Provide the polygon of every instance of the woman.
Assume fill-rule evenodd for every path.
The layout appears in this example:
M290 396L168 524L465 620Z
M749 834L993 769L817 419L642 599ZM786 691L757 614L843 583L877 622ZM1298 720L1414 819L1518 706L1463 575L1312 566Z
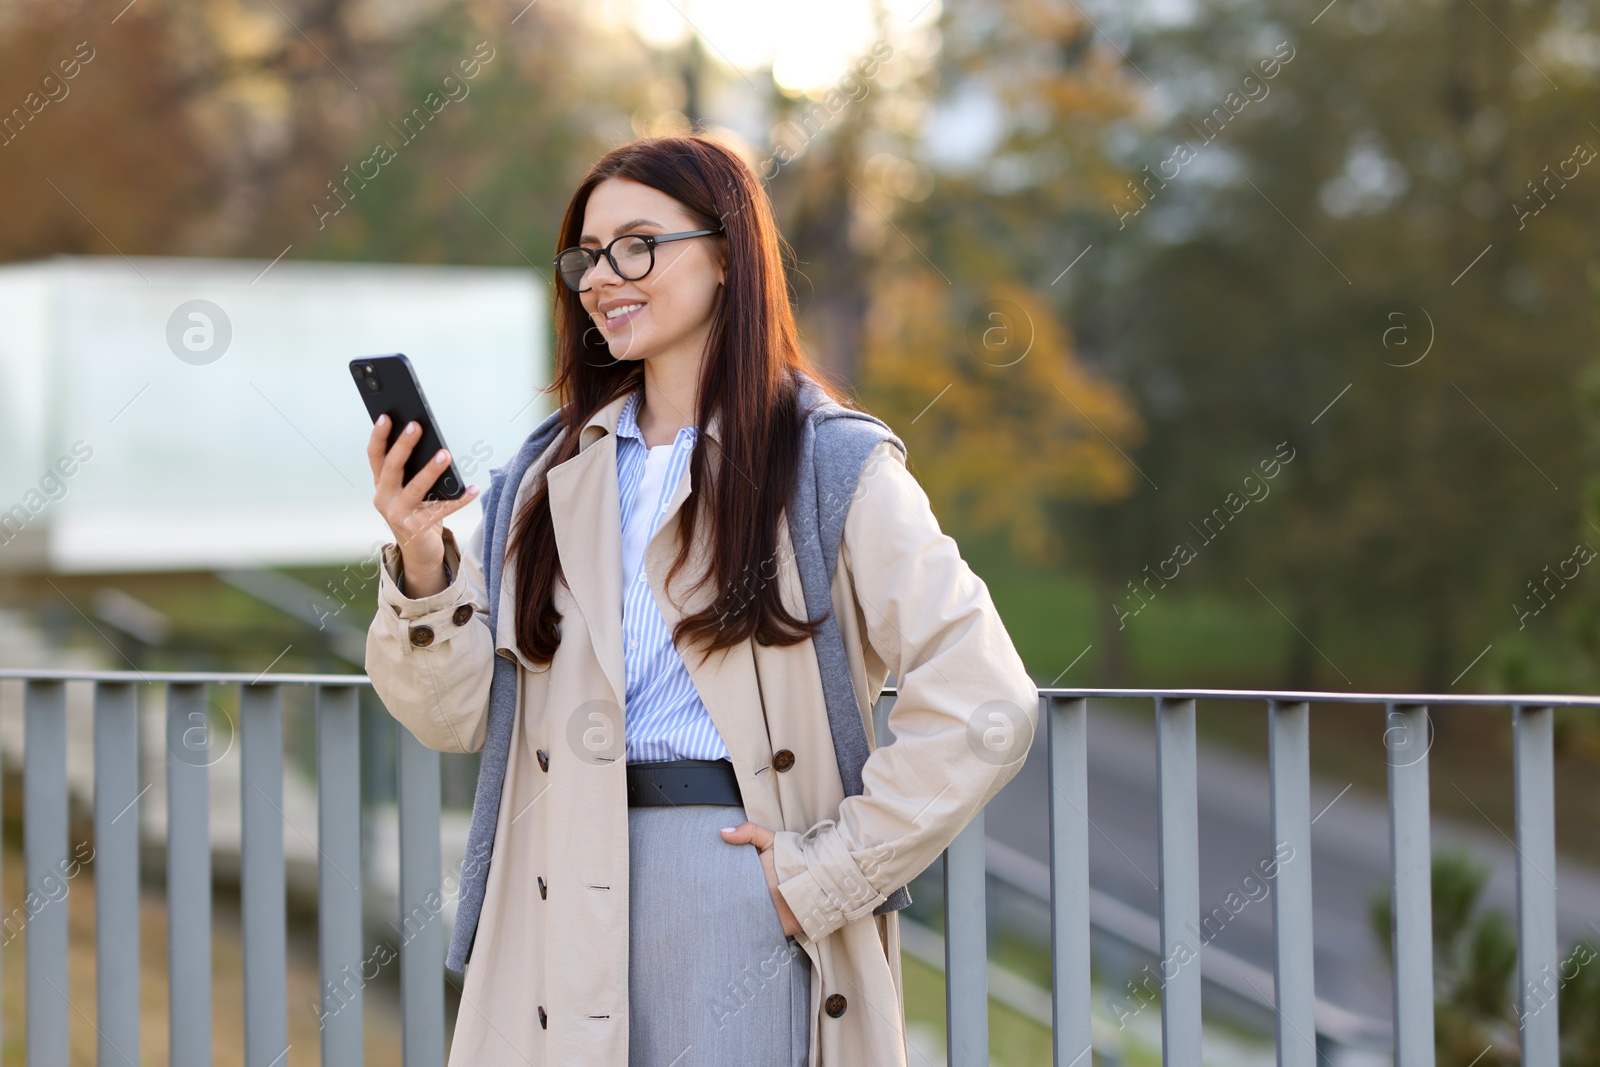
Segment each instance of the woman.
M465 973L450 1065L661 1067L904 1065L905 1059L897 916L885 899L928 865L1019 768L1036 722L1038 696L986 590L939 527L893 436L874 446L844 507L843 536L823 611L809 612L786 517L797 488L809 405L837 402L800 351L770 206L750 166L718 142L697 136L639 139L600 158L574 194L559 232L555 310L559 433L513 485L494 485L486 510L514 494L509 543L494 542L486 568L483 521L461 547L440 520L479 498L475 487L456 502L422 502L448 456L401 484L415 429L386 452L387 422L379 422L368 445L378 508L396 537L384 550L377 612L368 634L367 671L390 712L431 749L486 752L474 816L494 828L475 928L456 915ZM899 694L887 721L897 740L867 756L853 789L828 721L838 678L824 679L813 639L827 616L844 642L857 711L870 745L872 706L892 670ZM507 716L503 782L487 777L495 654L515 663L517 709Z

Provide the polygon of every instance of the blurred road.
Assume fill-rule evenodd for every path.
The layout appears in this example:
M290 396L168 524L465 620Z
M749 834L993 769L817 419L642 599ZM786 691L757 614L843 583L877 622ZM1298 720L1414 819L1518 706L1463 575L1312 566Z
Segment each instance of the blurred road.
M1312 781L1312 849L1317 995L1341 1007L1385 1021L1391 1016L1388 968L1366 918L1370 899L1387 888L1389 872L1386 800L1345 789L1346 782ZM1134 716L1127 702L1118 707L1091 703L1088 728L1091 885L1153 916L1158 904L1157 775L1153 711ZM1202 915L1217 906L1273 853L1267 767L1201 740L1198 759L1198 784ZM986 809L986 835L1041 861L1048 862L1048 771L1043 725L1023 769ZM1514 917L1516 885L1514 846L1485 819L1477 827L1434 818L1433 846L1464 845L1495 870L1484 896ZM1562 953L1577 936L1600 934L1600 873L1565 862L1551 876L1558 886L1559 943ZM1269 971L1272 967L1272 901L1265 898L1247 904L1210 943ZM1431 769L1433 794L1453 786L1437 765ZM1380 738L1374 738L1374 759L1383 760Z

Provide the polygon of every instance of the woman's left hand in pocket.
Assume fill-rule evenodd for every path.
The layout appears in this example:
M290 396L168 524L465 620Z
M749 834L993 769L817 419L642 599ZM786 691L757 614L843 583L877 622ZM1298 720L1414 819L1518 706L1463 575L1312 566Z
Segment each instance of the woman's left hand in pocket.
M736 844L752 844L757 847L769 890L786 937L791 937L801 932L802 927L780 892L772 852L775 832L757 823L747 821L731 829L726 828L721 831L724 841Z

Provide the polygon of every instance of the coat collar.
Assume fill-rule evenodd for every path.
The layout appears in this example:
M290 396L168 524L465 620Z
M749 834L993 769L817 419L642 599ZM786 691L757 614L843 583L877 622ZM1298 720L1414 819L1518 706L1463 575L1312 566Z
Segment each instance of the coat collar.
M642 399L642 385L631 392L626 392L599 408L580 429L579 450L580 455L604 437L616 435L624 407L632 396L638 396ZM720 445L720 412L714 412L700 433Z

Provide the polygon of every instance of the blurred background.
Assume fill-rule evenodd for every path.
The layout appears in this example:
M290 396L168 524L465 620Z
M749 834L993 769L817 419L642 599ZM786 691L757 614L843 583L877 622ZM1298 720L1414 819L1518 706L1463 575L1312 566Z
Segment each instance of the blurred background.
M5 0L0 28L0 666L360 673L385 527L371 507L366 418L345 367L357 355L408 353L467 479L482 483L548 411L550 260L565 202L594 158L634 136L700 131L735 145L762 177L789 245L791 289L809 355L897 431L944 527L988 586L1039 685L1589 693L1600 675L1600 345L1600 13L1580 0L1209 0L589 0ZM1515 1063L1511 737L1500 709L1434 716L1435 893L1457 902L1437 936L1442 1064ZM1330 861L1318 868L1318 991L1361 1027L1389 1024L1382 707L1338 704L1313 711L1312 767ZM1131 910L1120 940L1097 918L1098 1062L1154 1062L1156 1008L1128 1016L1125 984L1145 963L1136 929L1156 904L1149 704L1108 702L1091 727L1094 884ZM1047 914L1025 890L1043 857L1046 781L1036 753L990 819L990 837L1018 862L992 899L991 956L1020 984L994 1004L993 1063L1046 1062ZM1208 907L1265 855L1265 733L1259 703L1201 714L1202 901ZM1600 721L1577 710L1557 717L1557 840L1563 857L1561 952L1600 932ZM361 773L374 899L393 860L394 727L368 692ZM316 1057L314 848L310 848L294 928L293 1064ZM905 966L914 1062L943 1062L943 978L909 936ZM1208 1062L1271 1062L1270 1028L1207 986ZM8 910L20 853L20 684L0 682ZM1590 967L1561 992L1572 1062L1600 1063L1600 979ZM289 709L286 818L315 824L314 744L308 710ZM1254 903L1207 949L1271 971L1270 907ZM446 859L458 858L477 768L472 757L445 758ZM4 1059L21 1056L20 939L5 946ZM146 1055L164 1056L164 962L150 952ZM939 932L937 869L914 885L916 929ZM381 1005L391 974L368 992L371 1040L396 1042ZM146 863L153 940L164 937L160 862ZM218 904L217 1013L238 1009L224 991L227 911ZM93 932L88 886L73 892L74 947ZM75 740L68 769L87 804L93 757ZM159 787L140 813L158 856L164 815ZM72 977L93 1010L92 946ZM218 1025L217 1062L238 1062L235 1030ZM155 704L150 779L161 779L160 704ZM222 760L212 785L238 805Z

